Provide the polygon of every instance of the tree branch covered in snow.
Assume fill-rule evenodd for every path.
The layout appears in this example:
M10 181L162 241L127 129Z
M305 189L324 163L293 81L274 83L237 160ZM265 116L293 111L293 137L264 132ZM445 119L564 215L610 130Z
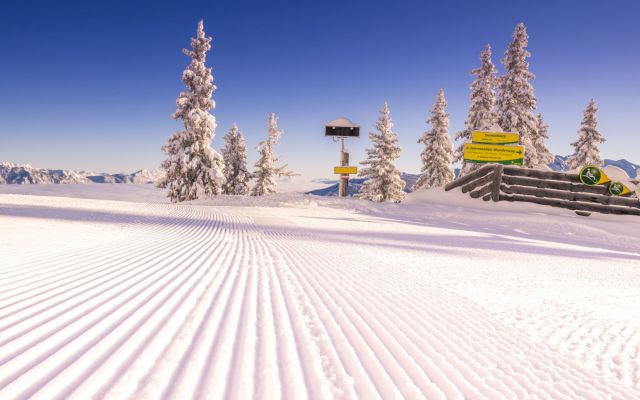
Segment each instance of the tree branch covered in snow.
M425 147L421 154L422 166L421 175L413 186L412 191L416 191L426 189L432 187L440 187L445 185L453 180L455 175L452 167L453 153L453 146L449 134L449 114L445 111L447 104L444 94L444 90L440 89L438 93L430 116L426 123L431 124L431 130L425 132L418 141L418 143L423 143Z
M537 165L548 165L554 161L555 157L548 149L545 144L545 142L548 138L548 126L543 120L542 116L539 112L536 118L536 132L534 138L534 146L536 150L537 159Z
M183 49L183 53L191 58L191 62L184 72L182 79L189 91L181 92L176 102L177 108L172 118L183 120L184 130L175 132L161 149L169 156L160 165L165 171L165 176L157 185L162 188L169 188L168 197L174 202L197 199L200 191L208 195L217 195L221 193L221 187L224 181L222 158L210 145L215 134L216 122L214 116L208 112L216 106L211 97L216 88L210 68L205 67L206 54L211 48L211 37L206 37L203 28L203 21L198 22L197 37L191 39L192 50Z
M403 190L405 184L402 180L400 171L395 166L393 161L399 157L401 150L399 146L396 134L392 131L393 125L387 103L385 102L381 111L376 127L379 133L370 133L369 137L373 144L373 148L366 150L368 156L367 160L360 163L364 166L360 171L358 176L368 178L361 188L359 193L355 197L379 202L388 201L399 202L403 200L406 194Z

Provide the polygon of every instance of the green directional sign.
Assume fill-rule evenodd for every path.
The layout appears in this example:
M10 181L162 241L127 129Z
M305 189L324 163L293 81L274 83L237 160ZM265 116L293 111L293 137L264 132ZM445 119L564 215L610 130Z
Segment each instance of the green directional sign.
M620 182L612 182L609 187L609 193L614 196L624 196L632 193L632 192L627 186Z
M590 185L597 185L605 183L610 182L610 180L606 174L599 168L596 166L590 165L583 167L580 171L579 176L580 180L583 184Z

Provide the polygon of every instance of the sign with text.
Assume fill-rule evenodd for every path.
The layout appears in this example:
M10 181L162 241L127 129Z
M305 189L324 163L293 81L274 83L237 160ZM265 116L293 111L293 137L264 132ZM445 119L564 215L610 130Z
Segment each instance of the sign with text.
M353 166L338 166L334 167L334 174L357 174L357 167Z
M472 131L472 142L479 144L515 144L519 142L519 134L517 133L498 132L478 131Z
M496 163L508 165L523 165L524 155L524 146L512 146L468 143L464 144L464 161L472 163Z

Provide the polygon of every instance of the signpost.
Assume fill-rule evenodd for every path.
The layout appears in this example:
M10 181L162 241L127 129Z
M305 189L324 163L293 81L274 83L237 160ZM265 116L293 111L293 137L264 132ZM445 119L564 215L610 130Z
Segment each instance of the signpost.
M513 146L489 144L466 143L464 147L464 161L472 163L495 163L509 165L523 165L524 155L524 146Z
M498 132L476 131L472 131L472 142L478 144L498 144L502 145L507 144L517 144L519 141L519 134L517 133Z
M334 168L334 174L340 174L339 193L339 197L346 197L349 177L349 174L354 174L358 172L356 167L349 166L349 153L345 150L344 143L345 137L359 137L359 126L355 124L346 118L338 118L331 121L325 125L325 136L329 136L335 139L339 139L341 143L340 160L340 166Z

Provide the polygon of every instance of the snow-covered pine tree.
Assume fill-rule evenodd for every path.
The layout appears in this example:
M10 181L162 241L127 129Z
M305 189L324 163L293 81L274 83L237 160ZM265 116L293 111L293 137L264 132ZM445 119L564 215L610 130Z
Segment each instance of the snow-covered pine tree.
M223 150L224 168L225 182L223 186L223 193L233 195L245 195L249 193L249 180L251 176L247 169L246 160L246 147L243 136L236 123L234 123L230 131L225 136L225 146Z
M251 191L251 196L261 196L270 194L276 192L276 177L289 176L293 176L294 172L285 172L286 164L280 167L273 166L278 160L274 153L274 146L279 142L282 132L277 126L277 119L274 113L270 113L268 119L268 139L259 143L258 148L260 157L254 166L258 168L253 175L256 179L255 184Z
M580 130L578 131L579 137L577 141L570 144L575 148L575 152L567 161L568 166L572 169L579 168L588 165L602 165L602 161L598 147L599 144L605 142L605 140L601 133L597 130L597 113L598 109L593 99L591 99L584 112L584 116L582 121Z
M396 134L392 131L393 125L390 115L388 104L385 102L381 110L379 119L375 125L379 133L369 133L369 138L373 143L373 148L366 150L368 156L367 160L360 163L364 166L360 171L358 176L367 178L356 197L368 200L381 202L386 201L399 202L403 200L406 194L403 190L405 183L401 178L401 173L395 166L393 161L399 157L401 149L398 145Z
M536 153L538 158L537 165L548 165L554 161L555 157L548 149L545 144L546 139L548 139L548 126L543 120L542 116L539 112L536 118L536 129L534 139L534 146L536 149Z
M177 109L172 118L183 120L184 130L175 132L161 149L169 156L160 164L166 175L158 183L159 188L169 188L168 196L172 202L197 199L200 190L209 195L219 195L224 181L222 158L210 145L215 134L216 122L214 116L208 112L216 106L211 97L216 88L210 69L205 66L206 54L210 49L211 37L205 37L202 20L198 22L197 37L190 40L193 50L183 49L183 53L191 58L191 62L184 72L182 79L189 91L181 92L176 101Z
M509 45L502 62L505 68L505 74L499 78L499 87L497 103L497 122L505 132L516 132L520 134L520 144L525 145L525 154L524 167L535 167L539 161L534 143L534 137L536 130L536 120L533 113L536 108L536 99L532 85L529 81L534 79L535 75L529 71L529 64L527 60L531 55L526 49L528 42L528 36L524 24L519 22L514 31L512 41Z
M496 94L495 90L499 81L496 76L497 71L491 59L491 48L488 43L480 55L481 67L471 70L471 73L477 77L471 85L471 102L464 130L457 133L455 137L455 141L462 140L454 155L454 162L463 160L464 152L464 145L467 140L471 140L472 130L488 130L492 129L496 122L496 117L494 109ZM482 164L472 163L467 163L463 161L461 167L460 174L463 175L479 168Z
M453 146L449 134L449 115L445 111L447 104L443 89L440 89L438 93L430 116L427 121L431 126L431 129L425 132L418 141L418 143L423 143L425 147L421 154L422 164L421 175L413 186L411 191L416 191L434 187L438 187L443 186L450 182L454 179L454 171L452 165L453 155Z

